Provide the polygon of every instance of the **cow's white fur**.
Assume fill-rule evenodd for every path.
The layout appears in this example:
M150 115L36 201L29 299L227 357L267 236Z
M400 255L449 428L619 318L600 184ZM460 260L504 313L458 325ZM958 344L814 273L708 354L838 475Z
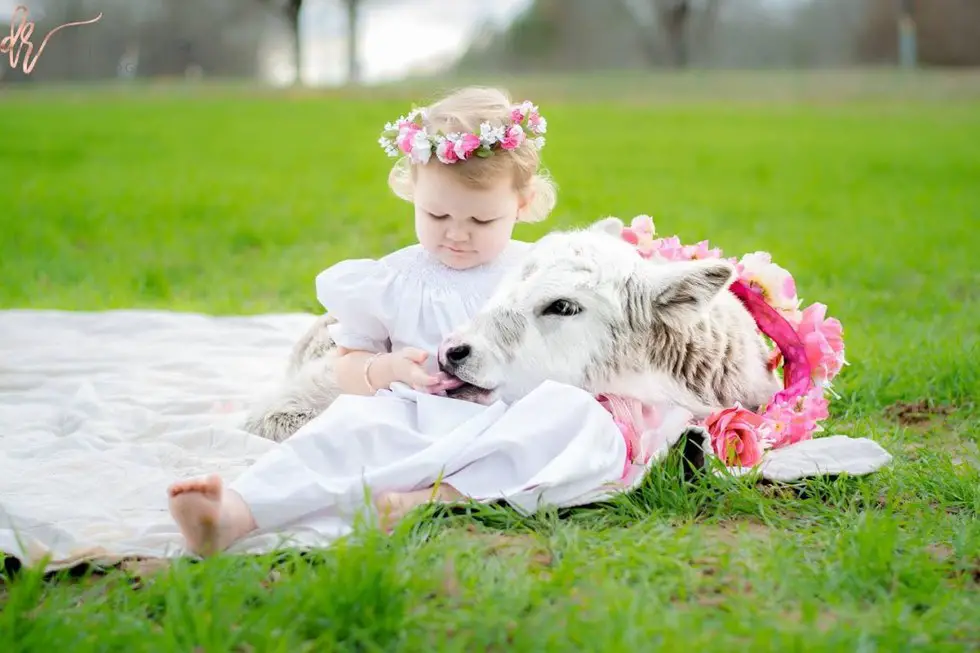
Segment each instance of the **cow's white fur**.
M525 265L506 280L474 320L447 339L439 353L440 363L469 384L456 392L458 397L485 403L500 398L512 402L548 378L596 392L633 396L645 401L664 401L686 407L698 417L736 401L748 406L759 406L780 388L778 380L766 367L767 352L753 321L739 301L726 288L735 275L729 263L722 261L657 264L641 259L632 247L618 237L622 222L612 217L585 229L545 235L530 251ZM334 346L325 329L332 319L323 315L294 348L286 382L272 399L252 412L245 429L276 441L284 440L331 403L340 393L333 380ZM557 299L569 300L582 309L573 316L542 315L542 310ZM447 359L448 349L467 344L471 354L455 367ZM723 390L721 394L696 390L699 383Z
M766 402L779 388L779 381L767 367L768 353L754 321L739 300L726 289L735 276L733 265L723 260L657 263L643 259L619 235L622 223L614 218L598 222L591 229L551 234L542 238L530 252L523 267L509 276L475 319L449 337L440 352L440 362L446 370L476 387L463 387L458 395L484 403L498 398L513 402L547 379L567 383L593 392L635 397L645 402L665 402L686 408L699 418L737 402L754 408ZM547 307L559 300L576 308L574 315L548 314ZM469 348L469 355L456 365L446 352L461 345Z

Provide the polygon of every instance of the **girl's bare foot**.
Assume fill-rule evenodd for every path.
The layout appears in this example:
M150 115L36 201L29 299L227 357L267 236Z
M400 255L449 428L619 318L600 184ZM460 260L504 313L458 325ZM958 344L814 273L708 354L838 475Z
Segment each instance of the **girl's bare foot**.
M202 557L212 555L223 550L257 527L245 502L234 492L224 493L222 481L218 474L203 478L189 479L174 483L168 490L170 511L186 540L189 549Z
M378 512L382 529L389 532L393 529L395 524L416 508L431 502L448 503L464 498L457 490L445 484L440 484L438 489L429 488L408 492L388 492L379 494L375 500L375 506Z

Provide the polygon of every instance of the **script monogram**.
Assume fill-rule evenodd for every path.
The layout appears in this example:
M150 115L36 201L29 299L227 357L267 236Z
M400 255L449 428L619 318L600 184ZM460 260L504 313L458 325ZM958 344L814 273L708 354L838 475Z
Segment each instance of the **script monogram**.
M54 33L66 27L91 24L96 22L102 18L102 13L90 20L65 23L51 30L45 37L33 58L31 56L34 50L34 45L30 40L36 24L29 20L29 11L26 6L18 5L15 9L10 24L10 35L0 40L0 55L8 53L11 68L16 69L22 53L24 54L23 67L24 74L30 74L48 41Z

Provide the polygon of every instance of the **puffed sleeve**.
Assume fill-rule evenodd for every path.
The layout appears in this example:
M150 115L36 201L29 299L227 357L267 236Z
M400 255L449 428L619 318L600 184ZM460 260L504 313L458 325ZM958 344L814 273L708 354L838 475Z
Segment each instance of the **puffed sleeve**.
M317 298L329 314L333 315L338 321L328 327L330 335L338 345L345 348L381 352L388 351L390 334L389 313L391 309L390 295L393 291L393 272L380 262L372 259L353 259L337 263L318 274L315 281Z

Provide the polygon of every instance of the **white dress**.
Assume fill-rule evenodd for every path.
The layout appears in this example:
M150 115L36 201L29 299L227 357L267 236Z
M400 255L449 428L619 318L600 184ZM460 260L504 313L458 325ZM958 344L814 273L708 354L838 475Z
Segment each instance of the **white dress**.
M340 535L348 531L353 517L375 493L428 488L441 479L464 495L478 501L504 500L523 512L532 512L544 504L566 506L595 499L623 480L628 446L608 411L587 391L548 381L517 402L485 406L417 391L398 383L371 396L341 395L329 408L228 485L247 501L260 529L312 529L323 535ZM343 261L319 274L316 283L318 299L340 322L331 328L336 343L347 348L386 351L412 345L430 352L430 364L435 365L435 353L444 336L474 315L509 268L519 263L530 244L516 241L493 263L461 272L440 264L417 244L376 260L362 259Z

